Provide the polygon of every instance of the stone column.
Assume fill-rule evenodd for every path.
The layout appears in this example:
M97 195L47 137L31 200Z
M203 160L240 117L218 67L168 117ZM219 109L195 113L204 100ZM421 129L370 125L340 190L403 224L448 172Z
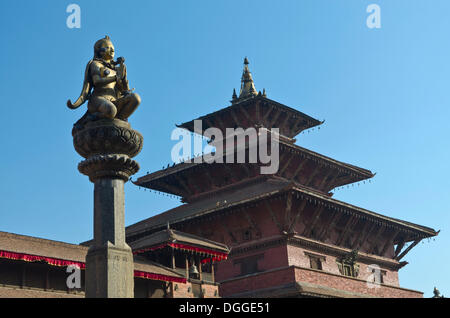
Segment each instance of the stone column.
M83 130L73 132L75 150L85 158L78 166L79 171L89 177L90 181L94 183L94 238L86 257L85 293L88 298L127 298L134 297L134 264L131 248L126 244L124 218L125 214L124 183L135 173L140 169L138 163L130 158L138 154L142 148L143 138L137 131L132 130L128 123L120 120L108 120L104 119L88 123Z

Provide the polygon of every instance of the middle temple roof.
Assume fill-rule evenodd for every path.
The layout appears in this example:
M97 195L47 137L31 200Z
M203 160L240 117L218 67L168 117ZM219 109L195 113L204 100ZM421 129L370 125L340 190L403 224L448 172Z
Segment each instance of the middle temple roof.
M185 162L142 176L132 183L136 185L182 197L187 202L202 194L237 182L246 179L254 178L260 174L261 163L225 163L208 163L203 160L199 163ZM365 180L375 176L371 171L338 161L286 141L279 140L279 168L275 175L317 190L326 193L337 187L348 184Z

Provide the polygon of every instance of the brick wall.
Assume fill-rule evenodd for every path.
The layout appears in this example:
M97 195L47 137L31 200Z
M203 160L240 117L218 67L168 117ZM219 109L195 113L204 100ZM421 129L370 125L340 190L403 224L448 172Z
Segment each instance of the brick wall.
M369 288L365 280L351 278L340 275L294 266L290 266L279 269L253 275L237 278L222 282L220 286L220 292L223 298L248 291L257 291L271 288L276 290L277 286L285 286L297 282L303 282L316 285L335 290L339 290L346 292L353 293L357 296L378 297L412 298L423 297L423 294L417 291L400 288L395 286L381 285L377 288Z
M0 298L84 298L84 292L78 293L72 293L52 291L47 291L36 289L15 287L11 286L0 286Z
M239 276L241 275L241 264L238 262L249 258L260 256L257 262L259 271L266 271L273 268L276 268L288 265L288 256L286 246L280 245L272 247L260 249L247 253L229 257L228 259L217 264L217 268L215 273L216 281L219 281ZM265 240L258 240L251 243L257 243Z
M312 254L324 256L322 263L322 271L340 275L339 269L336 263L336 256L331 256L326 254L303 248L296 246L288 245L287 248L288 259L289 265L294 265L296 266L310 268L310 262L309 257L304 253L312 253ZM372 273L368 267L373 264L378 265L380 269L386 275L383 275L383 283L394 286L399 286L398 272L385 267L384 265L375 263L365 263L358 261L359 267L360 265L358 278L363 280L367 280Z
M363 279L348 278L344 276L332 274L324 272L296 267L294 267L295 275L295 281L304 282L330 287L351 292L364 294L370 296L380 297L411 298L424 297L421 292L400 288L396 286L390 286L386 284L380 285L376 288L369 288L367 282Z
M186 284L177 283L173 283L173 297L176 298L195 298L194 292L194 288L195 288L191 282L187 282ZM200 285L200 289L203 290L203 297L206 298L214 298L219 297L219 289L217 285L211 284L207 284L203 283Z

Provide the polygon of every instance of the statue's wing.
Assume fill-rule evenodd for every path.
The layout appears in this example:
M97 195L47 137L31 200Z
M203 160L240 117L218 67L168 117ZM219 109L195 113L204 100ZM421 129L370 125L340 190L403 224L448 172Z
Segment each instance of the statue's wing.
M93 60L89 61L86 67L85 74L85 76L82 90L80 95L73 105L69 99L67 102L67 106L72 109L75 109L82 105L87 99L92 85L91 86L91 81L89 77L89 70Z

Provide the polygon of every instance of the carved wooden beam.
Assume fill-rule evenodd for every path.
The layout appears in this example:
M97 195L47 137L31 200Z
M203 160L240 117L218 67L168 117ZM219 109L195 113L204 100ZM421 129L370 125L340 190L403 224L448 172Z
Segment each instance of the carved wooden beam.
M211 127L215 127L217 126L213 124L208 118L204 118L203 121L205 121L205 122L209 129L210 126ZM203 131L206 130L205 127L202 126Z
M292 206L292 199L293 195L291 190L287 194L286 205L285 212L285 216L284 229L287 231L290 223Z
M176 174L175 173L174 177L178 183L182 186L185 191L189 196L193 195L193 194L192 190L188 187L182 178L181 178Z
M197 227L196 225L197 235L198 236L204 238L206 238L205 231L204 233L203 226L202 228L199 224Z
M291 177L289 178L292 180L294 179L301 170L306 164L309 160L308 160L305 158L301 159L302 161L297 167L295 171Z
M308 186L313 179L319 172L321 169L320 170L318 166L316 166L312 173L310 175L307 180L304 184L307 186Z
M160 188L164 188L168 190L168 191L165 192L176 194L174 195L180 195L182 196L187 194L189 194L184 191L184 195L183 193L183 189L179 187L174 186L168 183L168 181L166 181L164 182L155 180L154 183L154 184ZM158 191L157 189L156 191Z
M323 241L325 237L325 236L329 231L330 228L336 224L336 220L337 222L342 216L342 215L339 210L334 210L333 214L328 223L324 226L322 231L319 236L319 240Z
M245 171L247 175L247 177L252 177L252 175L247 163L242 163L238 165L243 168Z
M258 124L261 124L261 114L260 105L261 103L259 99L258 102L257 100L255 104L256 110L255 108L256 116L256 117Z
M217 188L215 184L214 180L211 175L210 171L211 171L210 169L206 169L206 172L203 174L205 175L207 180L209 181L210 187L212 189L213 189Z
M220 114L216 114L216 116L215 116L217 120L220 127L218 128L221 129L224 135L226 134L226 128L234 128L232 127L226 127L226 126L223 121L222 122L221 116Z
M323 210L324 210L324 206L322 205L318 205L313 213L312 220L308 227L305 227L305 229L303 233L303 236L308 237L310 236L318 221L320 217Z
M348 215L349 218L345 224L343 229L344 229L340 236L338 238L335 245L341 245L341 244L349 231L350 227L351 228L350 224L354 222L355 220L353 216L352 215Z
M393 232L386 241L386 242L381 251L380 255L383 256L387 250L392 244L393 246L393 241L400 231L401 230L397 229L393 231Z
M365 224L363 228L360 233L362 234L360 236L356 236L353 242L352 241L351 249L353 250L357 248L358 247L359 249L359 245L361 241L363 241L366 236L369 235L375 224L366 220Z
M282 129L286 131L286 130L290 130L285 128L287 125L288 127L288 122L291 117L286 111L285 115L286 113L286 116L284 120L280 125L279 127L281 131L281 129Z
M374 244L370 250L370 254L375 254L375 251L377 248L378 239L382 232L383 233L385 229L381 224L380 227L377 233L373 239L373 244Z
M248 213L244 209L244 215L247 220L247 221L252 229L254 229L257 234L257 236L261 236L262 234L261 230L260 229Z
M239 108L244 115L248 121L249 124L252 123L252 120L245 108L245 106L242 106Z
M422 239L418 239L416 240L410 245L399 255L395 258L398 261L402 259L409 251L419 243Z
M279 172L279 175L282 176L283 176L284 171L287 169L291 161L295 156L292 152L291 155L286 163ZM280 161L281 163L281 160Z
M233 183L238 181L238 179L236 179L235 173L233 169L231 169L229 165L226 163L222 164L221 163L222 168L223 166L226 171L228 177L229 176L231 180Z
M351 215L350 214L350 218L354 220L348 222L345 227L344 231L338 241L339 241L337 245L339 245L343 244L351 233L352 232L351 230L356 226L359 221L359 219Z
M281 114L281 112L282 111L278 110L277 114L273 117L269 124L267 128L272 128L274 124L278 119Z
M292 125L290 131L291 135L292 135L296 132L300 125L303 121L303 119L301 118L297 118L296 122Z
M323 186L324 186L327 179L331 176L334 171L330 169L324 176L322 180L317 188L320 190L321 190Z
M229 228L226 221L225 221L223 217L222 220L219 222L218 223L230 237L230 238L233 243L237 243L238 242L236 238L232 232Z
M288 233L292 233L295 226L307 203L307 200L303 200L301 204L297 209L297 213L295 214L294 218L291 223L288 229Z
M281 234L283 231L283 229L281 225L278 221L276 217L276 215L273 211L270 205L267 200L264 200L264 202L271 216L272 220L276 225L280 232Z
M343 182L343 178L344 179L348 176L345 174L341 174L341 173L338 169L338 175L335 179L333 183L332 188L335 188L342 185L343 183L345 186L345 182Z
M329 187L328 191L329 191L335 188L336 186L336 181L340 178L340 174L338 171L336 174L329 183Z
M238 127L242 127L243 128L242 124L241 123L236 115L233 110L234 109L230 109L230 113L232 116Z
M263 122L267 120L268 117L271 113L274 108L275 107L271 107L273 106L268 105L268 109L269 108L267 112L264 115L262 119ZM267 105L266 103L265 105Z
M394 252L394 258L396 258L399 254L403 248L406 242L405 241L404 239L403 241L398 244Z
M188 186L192 187L193 190L194 188L194 193L196 194L204 192L202 191L204 190L200 189L198 183L196 182L196 178L187 178L187 180L186 181Z
M307 121L305 119L301 118L299 118L299 119L295 125L293 126L293 130L296 131L307 124Z

